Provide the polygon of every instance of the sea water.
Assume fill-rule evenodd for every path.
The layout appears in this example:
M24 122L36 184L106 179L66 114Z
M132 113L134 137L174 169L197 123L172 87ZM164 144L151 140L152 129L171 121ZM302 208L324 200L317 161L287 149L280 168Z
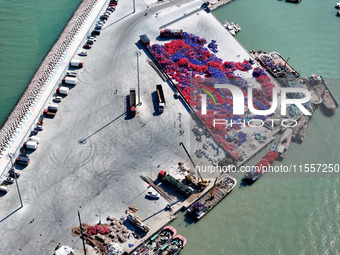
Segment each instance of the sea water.
M60 0L56 1L48 0L29 0L25 1L13 0L0 0L0 123L2 124L21 96L42 61L59 36L66 24L80 4L81 0Z
M187 238L187 244L181 255L208 254L262 255L283 254L291 255L300 254L310 255L323 254L340 254L340 173L321 177L308 174L304 177L291 175L276 177L274 173L267 173L251 186L240 186L242 174L234 174L239 183L232 192L216 207L196 224L181 213L173 225L178 232ZM236 0L212 12L222 23L226 20L240 25L242 30L235 36L246 49L264 50L268 52L277 51L286 59L290 57L289 63L303 76L309 77L313 72L324 77L330 90L339 103L340 99L340 18L336 16L335 1L304 0L298 5L275 0ZM283 162L274 164L293 165L299 165L313 163L340 164L340 108L331 116L326 116L318 109L311 120L305 141L301 144L292 143ZM246 164L254 165L269 151L270 145Z

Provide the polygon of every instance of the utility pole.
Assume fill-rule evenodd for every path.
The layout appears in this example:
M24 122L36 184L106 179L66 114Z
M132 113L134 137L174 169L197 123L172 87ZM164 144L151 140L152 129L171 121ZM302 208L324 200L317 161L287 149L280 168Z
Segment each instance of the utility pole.
M84 255L86 255L86 251L84 238L83 233L83 229L81 225L81 219L79 209L78 211L78 215L80 226L81 234L82 244L83 242Z
M17 180L16 174L14 169L13 160L13 155L12 153L8 153L9 159L10 157L11 164L11 168L10 172L12 169L14 177L16 184L17 189L20 202L22 208L23 206L23 204L20 191Z
M196 170L196 166L191 157L186 148L182 142L181 143L180 141L179 146L182 146L184 149L186 153L194 167Z
M140 106L142 104L140 100L140 79L139 75L140 77L139 72L139 57L141 54L141 52L139 51L137 51L133 54L135 54L136 57L137 55L137 74L138 90L138 106Z

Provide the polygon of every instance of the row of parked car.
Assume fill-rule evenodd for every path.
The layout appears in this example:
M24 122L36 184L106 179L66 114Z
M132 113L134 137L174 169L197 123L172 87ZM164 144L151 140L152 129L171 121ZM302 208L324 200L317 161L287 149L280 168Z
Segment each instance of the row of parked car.
M90 34L90 35L87 39L87 40L83 46L84 49L91 49L95 41L96 43L96 36L99 36L101 32L101 30L111 14L112 13L115 11L116 6L118 3L118 1L116 0L111 0L105 12L101 15L99 20L96 24L93 30ZM78 55L85 56L87 55L87 52L83 52L83 51L78 54Z
M15 160L15 164L26 166L29 165L30 161L28 150L32 151L37 149L39 142L40 144L40 139L41 138L37 137L38 132L43 130L43 121L44 117L41 115L35 127L34 128L31 132L28 139L27 140L24 144L22 148L20 148L20 152L18 156ZM0 190L0 192L5 193L7 193L8 189L7 190L7 185L10 185L14 183L14 179L18 179L20 177L20 173L14 171L14 165L10 171L9 171L7 176L5 180L1 183Z
M15 159L15 164L26 166L30 164L29 151L36 150L40 142L40 138L36 136L39 132L43 130L44 115L49 116L55 116L58 109L58 105L54 104L50 104L43 112L34 128L31 132L28 139L20 150L19 156ZM100 35L101 30L104 25L112 12L114 12L118 2L117 0L111 0L105 12L101 15L99 20L88 38L86 42L83 46L84 49L90 49L96 40L96 36ZM14 171L14 166L8 173L8 175L5 180L1 183L0 188L0 192L7 193L7 185L10 185L14 183L15 179L20 177L20 173ZM65 76L62 81L63 84L70 85L76 85L77 79L77 70L68 70ZM52 100L55 103L60 103L63 98L62 96L67 96L69 88L62 85L58 87L55 95ZM72 59L70 65L72 67L79 68L83 68L83 64L80 60ZM83 56L87 56L87 51L82 51L77 55Z

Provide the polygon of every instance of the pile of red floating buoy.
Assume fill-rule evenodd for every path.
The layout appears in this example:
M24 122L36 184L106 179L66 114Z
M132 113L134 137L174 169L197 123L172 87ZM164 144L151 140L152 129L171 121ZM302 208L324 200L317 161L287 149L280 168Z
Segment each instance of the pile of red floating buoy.
M87 231L90 236L95 235L99 233L102 234L106 234L110 233L110 231L108 227L104 227L100 225L95 225L97 226L89 226L87 230Z
M278 157L278 153L274 151L269 151L260 161L256 166L258 167L258 172L262 173L263 167L269 167L275 160Z

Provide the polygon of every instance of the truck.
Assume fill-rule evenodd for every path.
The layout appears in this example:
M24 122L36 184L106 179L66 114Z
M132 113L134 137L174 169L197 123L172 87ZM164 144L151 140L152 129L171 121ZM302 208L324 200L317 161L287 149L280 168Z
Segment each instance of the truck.
M145 46L149 46L150 44L150 40L146 34L142 34L144 35L140 35L140 40Z
M167 172L163 170L159 172L158 177L158 178L171 186L179 193L185 196L185 197L189 197L192 193L193 191L194 190L184 184L183 183L167 173Z
M40 138L36 136L31 136L30 138L29 136L29 141L36 142L38 145L40 142Z
M65 87L66 86L61 86L59 87L58 87L56 91L58 94L67 95L69 92L69 88Z
M25 142L24 147L31 150L36 150L38 145L37 142L33 141L28 140L30 141Z
M183 30L179 29L176 30L172 29L165 29L160 31L160 37L171 38L182 38L183 36Z
M163 91L162 86L163 85L159 84L157 86L156 84L156 89L158 97L159 104L158 106L158 110L160 113L164 112L165 104L166 103L165 100Z
M43 111L44 115L53 116L55 116L58 110L58 106L54 104L53 104L51 105L50 105Z
M77 78L73 77L66 76L62 79L62 83L65 84L72 85L76 85L77 81Z
M131 88L130 91L129 103L130 103L130 114L133 118L136 114L136 90L133 88Z
M83 62L79 60L75 59L73 59L72 61L71 59L70 66L73 67L78 67L82 68L83 66Z

